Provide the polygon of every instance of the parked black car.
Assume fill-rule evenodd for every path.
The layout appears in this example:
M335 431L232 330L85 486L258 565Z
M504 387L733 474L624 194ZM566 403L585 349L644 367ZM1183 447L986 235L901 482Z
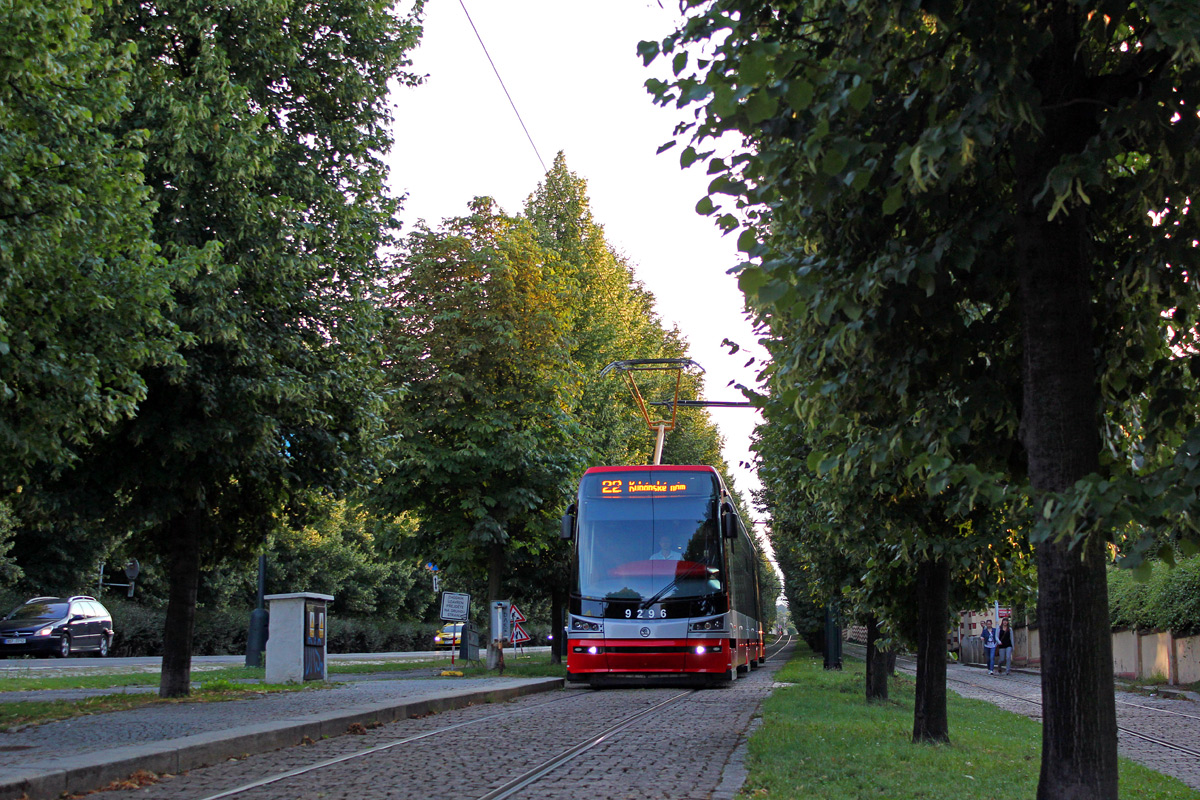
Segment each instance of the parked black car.
M66 657L74 652L95 651L102 657L107 655L114 635L112 617L106 608L91 596L74 596L69 598L39 597L30 599L0 620L0 655L42 654Z

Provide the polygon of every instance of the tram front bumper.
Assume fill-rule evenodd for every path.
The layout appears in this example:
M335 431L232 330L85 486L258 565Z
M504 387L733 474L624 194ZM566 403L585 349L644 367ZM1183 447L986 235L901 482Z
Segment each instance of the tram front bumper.
M730 668L731 653L728 639L661 639L652 641L607 639L571 640L568 658L570 673L726 673Z

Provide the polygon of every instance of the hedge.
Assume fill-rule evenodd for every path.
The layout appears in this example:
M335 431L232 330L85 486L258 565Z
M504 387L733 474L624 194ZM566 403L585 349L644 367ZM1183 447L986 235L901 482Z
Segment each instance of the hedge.
M1200 556L1178 560L1174 569L1163 563L1154 563L1149 580L1142 582L1136 581L1129 570L1110 568L1108 580L1109 588L1110 620L1113 629L1131 629L1168 631L1177 636L1189 636L1200 634Z

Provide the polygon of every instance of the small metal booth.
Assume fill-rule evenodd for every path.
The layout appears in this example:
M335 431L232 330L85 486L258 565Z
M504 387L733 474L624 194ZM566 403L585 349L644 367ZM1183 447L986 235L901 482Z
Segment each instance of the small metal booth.
M327 607L334 599L332 595L304 592L268 595L264 598L269 604L269 633L266 644L266 682L271 683L298 683L303 681L327 679L326 647Z

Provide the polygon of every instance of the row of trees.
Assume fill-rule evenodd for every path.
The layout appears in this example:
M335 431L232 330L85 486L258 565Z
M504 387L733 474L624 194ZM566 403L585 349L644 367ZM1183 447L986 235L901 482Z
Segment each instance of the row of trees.
M604 365L627 358L685 358L688 349L676 330L664 328L653 309L653 298L635 279L630 265L611 248L590 212L585 182L568 170L561 152L519 216L506 215L485 197L475 200L469 216L447 220L435 229L422 224L406 238L397 271L391 275L387 306L393 312L384 335L386 383L396 398L389 408L390 468L368 497L372 507L388 514L412 509L420 520L413 542L469 580L485 582L488 601L521 594L521 584L544 587L554 610L550 627L559 631L569 577L569 543L558 540L559 519L584 467L599 463L649 463L653 440L619 381L599 377ZM663 462L715 464L729 482L718 432L706 414L687 409L664 451ZM650 378L643 390L655 397L670 396L669 375ZM697 398L702 386L691 376L684 391Z
M341 608L360 613L425 608L432 599L419 565L432 560L461 585L486 585L486 597L564 597L567 550L556 536L559 516L584 465L597 462L646 463L652 443L619 383L597 377L612 359L686 356L686 343L654 314L653 301L591 217L584 182L569 172L562 154L518 216L479 198L464 216L399 236L394 221L398 201L385 192L390 89L420 82L406 67L421 30L421 2L404 15L375 0L316 5L284 0L216 6L197 0L42 4L18 0L3 11L0 108L6 135L0 160L0 574L38 591L85 589L104 556L139 554L149 569L143 587L167 595L161 695L186 695L197 600L219 601L246 584L256 549L271 551L273 577L318 589L338 580ZM663 457L668 461L722 465L719 435L704 413L686 412Z
M680 161L705 163L713 179L701 209L740 237L740 282L772 353L762 401L769 420L758 445L774 541L790 592L811 584L827 597L850 578L861 613L891 621L899 634L914 615L918 662L915 740L947 740L943 650L949 596L1027 582L1022 564L1036 564L1045 714L1039 798L1117 798L1116 733L1105 569L1114 554L1130 565L1161 547L1194 549L1200 440L1197 392L1197 228L1189 197L1199 178L1200 13L1193 2L911 0L906 2L687 0L688 18L674 36L641 45L646 60L669 57L673 76L648 84L660 102L697 108ZM732 154L717 151L727 133L746 145Z

